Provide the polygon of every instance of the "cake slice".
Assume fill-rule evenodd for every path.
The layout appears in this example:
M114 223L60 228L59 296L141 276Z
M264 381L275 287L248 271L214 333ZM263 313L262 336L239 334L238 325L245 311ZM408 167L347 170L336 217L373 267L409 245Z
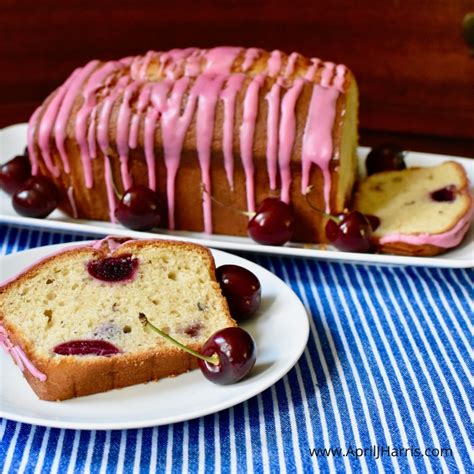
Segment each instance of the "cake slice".
M380 224L374 233L374 239L380 251L386 253L409 255L427 256L439 254L459 244L468 230L473 214L473 200L465 170L460 164L450 161L434 167L418 168L410 168L399 171L387 171L372 175L360 183L355 196L354 208L365 214L376 215L380 220Z
M76 246L42 260L17 277L0 287L0 342L23 371L25 377L39 398L46 400L62 400L109 390L180 374L198 366L194 358L144 327L139 320L139 314L143 312L153 324L197 351L213 333L222 328L236 326L215 277L215 267L213 257L208 249L194 244L154 240L132 240L107 238L92 245Z

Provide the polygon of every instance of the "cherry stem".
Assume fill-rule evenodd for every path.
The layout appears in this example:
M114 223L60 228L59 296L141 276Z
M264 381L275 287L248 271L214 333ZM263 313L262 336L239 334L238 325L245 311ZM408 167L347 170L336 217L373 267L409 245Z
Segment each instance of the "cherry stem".
M201 184L202 192L207 194L209 196L212 201L221 206L227 208L251 218L255 216L257 212L247 211L243 211L233 206L226 204L223 203L215 198L212 194L208 192L203 184Z
M155 326L149 321L145 314L140 312L139 317L140 322L145 326L150 326L151 329L167 340L171 343L188 353L200 359L216 365L219 363L219 357L215 354L212 356L205 356L192 349L187 346L182 344L178 341Z
M311 203L309 199L309 195L312 191L314 187L311 184L306 190L304 194L305 196L306 201L310 208L321 214L325 217L331 220L337 224L339 224L341 220L337 217L327 213L321 209L317 208Z

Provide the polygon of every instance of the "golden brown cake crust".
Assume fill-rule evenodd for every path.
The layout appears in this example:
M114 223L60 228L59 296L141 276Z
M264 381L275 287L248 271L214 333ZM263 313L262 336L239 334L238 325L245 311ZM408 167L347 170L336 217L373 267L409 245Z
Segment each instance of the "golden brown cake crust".
M191 250L200 253L207 261L211 280L218 285L215 275L215 263L210 250L200 245L184 242L160 240L129 240L122 244L116 251L110 252L105 240L100 248L93 248L89 245L80 246L45 258L10 282L0 287L0 324L6 329L9 339L13 345L20 346L33 365L48 378L42 382L25 369L22 374L40 399L54 401L64 400L157 380L166 377L179 375L197 367L196 358L181 350L173 347L132 354L123 353L108 357L102 356L89 357L82 359L78 356L64 356L47 358L36 355L34 349L26 338L16 331L14 325L7 320L2 312L2 298L5 293L13 289L21 287L22 283L41 271L51 261L61 262L73 255L87 254L97 258L124 255L148 245L152 242L159 247ZM228 326L237 326L230 313L225 299L222 295L224 316L228 321ZM188 344L192 349L199 351L200 347L195 344Z

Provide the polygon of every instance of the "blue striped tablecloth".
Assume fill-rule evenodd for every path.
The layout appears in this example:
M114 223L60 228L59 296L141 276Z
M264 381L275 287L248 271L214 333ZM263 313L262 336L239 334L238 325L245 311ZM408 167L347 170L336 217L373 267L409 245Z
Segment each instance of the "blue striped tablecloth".
M307 348L295 368L274 386L246 402L224 411L203 418L156 428L118 431L78 431L37 427L2 419L0 423L0 472L202 472L378 472L473 472L472 451L473 434L471 420L472 386L471 334L473 311L472 272L468 270L447 270L420 268L372 267L298 259L259 256L249 254L244 256L271 270L290 285L302 300L311 317L311 332ZM2 225L0 229L1 255L27 248L94 237L37 231Z

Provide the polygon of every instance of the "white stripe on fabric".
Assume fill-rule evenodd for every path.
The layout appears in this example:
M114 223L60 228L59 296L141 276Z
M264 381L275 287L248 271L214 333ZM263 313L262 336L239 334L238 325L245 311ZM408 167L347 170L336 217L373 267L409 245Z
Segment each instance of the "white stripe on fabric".
M382 342L384 348L389 358L392 372L395 373L397 380L401 388L401 392L410 414L410 418L413 422L416 418L412 403L407 391L404 380L395 361L393 353L388 343L383 330L380 325L376 311L365 287L359 284L365 300L371 311L372 318L376 327L371 329L360 303L355 293L353 285L349 284L346 286L351 294L353 303L357 307L359 319L363 325L363 329L368 341L383 381L384 385L394 409L394 413L397 425L401 431L404 446L409 446L407 433L400 410L400 405L396 400L391 383L387 375L387 366L383 361L378 347L374 339L372 332L377 332L377 336ZM413 423L415 430L417 440L420 446L424 448L426 447L418 424ZM346 282L350 282L351 280L344 266L341 266ZM412 469L416 471L413 459L409 457L408 461ZM349 316L351 327L354 333L356 333L352 318ZM428 469L428 465L427 459L423 457L424 466ZM359 283L360 274L356 270L355 275ZM370 367L368 362L364 355L366 366Z
M249 408L247 402L243 402L244 429L245 431L245 446L246 464L247 472L253 472L253 466L252 461L254 458L254 452L252 443L251 438L251 431L249 421Z
M295 369L299 388L302 395L302 402L304 414L307 437L308 441L313 441L314 443L315 438L311 422L311 418L309 410L308 401L309 397L303 382L303 378L298 364L296 364ZM313 369L311 375L314 382L315 392L318 391L314 369L307 350L305 350L303 355L306 359L309 370ZM282 268L286 284L290 284L291 280L289 277L288 272L284 264L281 268ZM315 470L319 472L319 466L316 457L311 456L311 462ZM270 263L270 268L275 272L274 265ZM299 453L295 453L298 460L299 456ZM305 308L307 312L309 308ZM301 446L300 448L300 454L301 452Z
M310 328L310 333L314 339L319 360L324 373L326 383L336 424L336 430L338 441L336 446L347 446L347 442L345 438L345 434L342 428L342 421L336 398L335 391L332 380L324 354L321 341L312 317L309 318ZM317 387L315 390L320 415L325 422L322 426L322 430L324 443L324 447L331 448L330 436L320 391ZM318 386L316 375L316 371L310 356L308 355L307 359L312 370L311 375L315 387ZM332 472L336 471L334 456L329 456L325 458L329 463ZM306 290L303 284L304 292L304 298L309 315L311 313L310 306L307 295ZM343 460L346 471L351 470L348 457L344 457ZM295 271L298 276L298 281L301 281L300 270L295 265ZM316 305L318 305L316 296L312 293ZM325 322L321 321L324 327Z
M15 450L20 430L22 426L22 424L21 423L17 423L15 427L15 430L11 440L5 457L5 461L3 469L4 472L9 472L10 466L13 458L13 454Z
M135 452L133 468L134 472L139 472L140 468L141 456L143 437L143 429L138 429L136 438L135 443Z
M10 238L12 227L7 227L7 228L4 240L2 244L2 249L1 251L2 255L6 255Z
M413 282L408 277L408 281L417 301L423 312L424 320L429 326L432 336L434 337L446 363L450 368L450 372L455 379L465 404L466 410L469 410L470 405L466 394L462 388L463 386L459 379L457 372L454 368L449 357L446 352L445 346L439 338L437 329L435 328L430 316L424 305L420 300L417 290L413 288ZM455 353L459 363L461 365L467 379L470 377L469 370L453 339L452 335L445 322L438 307L433 298L431 293L427 287L423 277L419 278L419 280L423 287L425 295L433 309L433 315L442 328L443 332L450 344L451 349ZM451 314L451 310L448 305L443 313L449 315ZM439 287L433 278L434 283L439 289ZM465 347L470 347L467 343ZM463 338L460 333L459 337Z
M470 303L470 309L471 319L473 314L474 302L472 296L473 288L473 284L472 280L467 282L462 278L463 274L462 272L453 270L449 270L448 272L451 276L451 278L454 283L459 291L463 294L463 298ZM473 333L472 328L472 322L464 311L461 311L460 313L467 327L471 327L471 337ZM467 292L466 286L470 288L470 293Z
M387 292L398 315L411 346L414 349L413 352L421 368L429 386L430 386L430 392L434 399L438 414L441 420L442 424L450 443L450 447L454 445L454 438L448 423L432 380L428 369L417 349L417 345L411 334L411 328L409 327L405 316L398 305L390 284L387 280L385 274L375 267L374 271L378 271L381 277L384 281ZM459 457L457 451L453 450L453 454L458 469L462 462ZM410 312L412 319L414 312L406 298L404 298L406 306ZM438 435L438 430L433 427L431 428L438 439L438 446L442 446L441 445ZM411 365L408 356L406 361L407 367L411 367ZM416 377L413 373L413 377L415 381L415 387L420 388L416 382ZM428 419L431 420L431 418L428 414ZM426 407L426 403L421 405ZM372 278L371 274L368 278ZM400 353L404 354L404 351Z
M219 444L219 440L221 435L220 430L220 419L219 412L214 414L214 457L215 455L214 464L214 468L215 466L214 472L219 473L221 472L221 450Z
M106 431L106 436L104 442L104 448L102 456L100 471L101 474L104 474L106 471L110 449L111 441L111 431Z
M343 387L343 392L346 403L348 407L348 411L355 440L358 447L364 446L361 440L359 424L357 422L354 415L354 407L351 394L345 372L340 360L331 331L328 326L328 319L322 306L320 314L324 322L325 333L329 343L331 353L335 361L335 367L338 373L339 378ZM315 295L317 294L316 283L312 274L306 261L304 261L304 266L311 286ZM363 455L361 462L365 471L369 471L367 460ZM327 294L325 290L324 293L330 305L332 311L336 312L331 297L327 298ZM363 407L366 417L367 425L372 424L367 412L366 407ZM347 345L347 341L343 341L348 360L349 361L350 355ZM361 388L356 380L356 388L360 398L362 398L361 392ZM368 429L373 436L373 426ZM376 462L377 469L379 470L380 462ZM322 272L320 272L320 277L323 278ZM348 447L346 440L345 441L345 446ZM348 362L352 366L353 362ZM342 341L342 333L340 334L341 338ZM342 419L341 424L342 427Z
M172 468L173 464L173 454L172 450L173 446L174 439L173 441L174 435L174 425L169 425L168 428L167 446L166 455L165 466L166 472L170 472Z
M449 322L452 326L452 333L445 323L445 332L450 331L451 340L451 344L457 346L453 338L453 334L461 339L465 349L469 349L470 344L456 317L452 308L447 299L443 290L434 277L433 282L438 290L438 294L442 302L445 313L449 318ZM455 291L452 291L451 285L446 285L446 288L454 302L459 313L464 313L461 303ZM466 368L466 375L469 380L471 374L468 368ZM460 362L464 364L464 360L460 354ZM426 274L424 271L424 275L426 279Z
M68 474L71 474L75 472L75 468L79 443L80 433L82 433L78 430L76 430L74 437L73 443L70 456L69 463L67 471ZM68 450L71 448L67 448Z
M150 456L150 468L149 468L151 473L157 472L158 468L157 463L158 438L158 428L154 427L152 433L151 439Z
M23 231L23 229L18 229L15 240L14 241L12 247L11 253L15 253L18 251L18 247L21 234Z
M279 472L286 473L287 471L284 457L283 452L283 445L281 424L281 420L280 416L278 403L275 386L273 385L270 389L273 407L273 411L275 427L275 436L277 444L278 456L279 468Z
M460 418L459 413L453 398L452 392L447 385L446 380L436 359L432 350L432 346L428 341L419 321L417 313L409 303L409 298L403 285L399 278L396 278L397 285L402 296L412 316L411 321L414 322L419 335L424 343L426 352L431 361L444 388L452 411L456 419L467 450L470 454L471 463L473 459L472 451L469 450L470 442L463 423ZM424 320L430 323L428 314L423 304L420 300L417 291L413 289L413 283L407 278L409 287L413 290L414 296L424 316ZM454 440L451 426L447 422L438 392L435 388L431 377L430 376L431 387L438 402L441 411L442 409L445 422ZM441 343L440 351L446 363L449 367L452 375L456 382L459 380L450 360L445 355L445 350ZM440 341L437 335L433 335L436 341ZM458 388L463 395L462 386ZM427 368L425 364L426 371L429 372Z
M262 450L262 460L263 472L266 473L270 472L269 447L267 441L266 430L266 426L264 414L264 410L262 396L257 394L257 400L259 412L259 428ZM215 472L220 472L219 470Z
M49 439L51 428L47 427L45 430L40 448L39 450L37 463L35 467L34 473L37 474L41 473L43 468L44 461L46 453L46 450Z
M229 438L230 460L230 466L231 472L237 473L237 468L236 445L235 431L234 420L234 409L232 406L229 410Z
M86 473L90 473L91 471L91 465L94 448L96 436L96 430L95 432L94 430L90 432L90 437L87 450L86 457L84 464L84 472Z
M7 422L7 420L2 418L1 420L0 418L0 441L4 441L3 440L5 433Z
M30 431L26 442L24 446L22 446L22 450L23 450L21 462L17 472L21 473L24 472L25 468L26 467L28 463L28 459L30 454L32 442L37 428L35 425L31 425L33 426L30 426Z
M393 446L394 442L387 420L386 411L383 405L377 385L375 381L373 373L360 339L351 314L345 294L337 283L335 287L340 300L344 308L345 314L351 330L353 339L356 343L359 354L363 362L369 381L380 416L385 437L390 440L390 445ZM404 441L408 439L401 419L394 409L394 421L400 433L404 432ZM380 357L376 348L371 345L372 353L375 359L380 372L384 373L383 367ZM328 266L329 271L332 275L333 280L338 283L337 275L333 266ZM335 318L338 323L338 329L340 333L345 334L340 318L336 316ZM359 315L362 316L363 312L356 297L351 300L357 305L359 311ZM349 291L353 290L350 280L345 280L345 286ZM408 462L411 468L415 469L414 461L412 457L408 457ZM369 409L366 403L367 396L361 396L369 414ZM373 439L373 443L377 443L377 438L372 430ZM401 469L398 461L398 457L395 457L397 469ZM387 382L385 373L384 384L383 388L387 389ZM392 405L396 406L392 391ZM354 371L359 374L354 362ZM349 346L346 338L347 350L349 350ZM359 379L360 386L362 387L362 381ZM337 265L340 270L342 265Z
M52 465L51 466L51 473L55 473L58 472L58 469L62 451L63 447L64 440L65 434L65 429L60 429L59 434L58 441L56 446L55 453Z
M205 473L205 457L204 426L204 418L200 416L198 424L198 443L199 447L198 452L198 472L201 474Z
M436 439L439 447L441 445L437 430L434 426L433 420L431 415L427 408L427 404L410 360L406 351L404 345L398 336L397 330L393 322L391 313L386 306L384 301L377 290L377 283L370 274L368 280L372 282L373 292L385 316L385 319L391 331L391 335L394 340L398 350L401 355L408 373L416 392L417 397L426 421L429 426L430 434L432 439ZM378 318L373 318L385 343L391 350L387 351L390 356L395 357L392 349L386 338L384 330L381 326ZM408 393L404 379L400 372L400 367L396 364L398 374L403 382L404 393ZM356 275L362 288L367 282L362 280L361 275ZM446 458L439 458L440 462L444 463L445 469L447 469ZM410 401L410 405L414 411L412 399L408 394L407 396ZM416 420L419 427L418 415L411 418ZM421 446L426 447L425 440ZM370 302L368 295L366 300ZM368 291L364 289L364 294Z
M183 448L182 455L183 459L182 464L182 472L185 473L189 472L188 464L189 450L189 446L190 442L189 437L189 424L186 420L183 424Z

